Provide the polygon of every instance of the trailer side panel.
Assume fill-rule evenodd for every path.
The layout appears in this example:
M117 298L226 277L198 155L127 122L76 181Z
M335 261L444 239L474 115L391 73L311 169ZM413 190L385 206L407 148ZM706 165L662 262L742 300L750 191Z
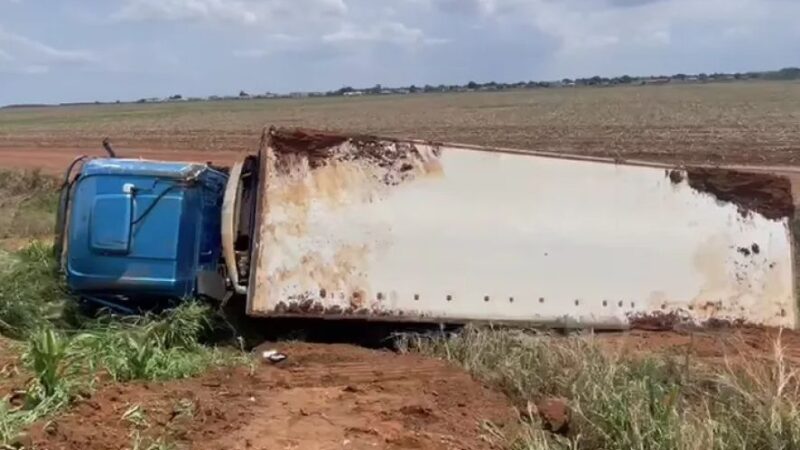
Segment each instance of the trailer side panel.
M632 320L672 317L699 322L716 320L796 327L798 314L793 294L793 260L788 211L763 209L698 184L695 172L660 168L428 144L358 138L331 142L307 152L272 142L265 147L261 207L256 225L258 240L249 290L248 313L258 316L364 317L370 319L459 322L477 320L536 323L541 325L613 328L628 326Z

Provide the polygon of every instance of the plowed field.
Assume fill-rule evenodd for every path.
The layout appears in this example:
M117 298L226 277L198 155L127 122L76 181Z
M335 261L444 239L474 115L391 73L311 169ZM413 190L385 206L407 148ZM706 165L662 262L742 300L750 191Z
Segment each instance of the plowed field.
M621 158L690 163L769 165L800 165L800 82L776 82L642 87L530 90L496 93L492 92L346 98L327 98L74 106L0 109L0 166L44 167L54 171L76 155L99 150L102 139L108 136L122 155L224 161L238 153L255 150L263 126L295 126L462 143ZM172 152L185 151L181 156Z

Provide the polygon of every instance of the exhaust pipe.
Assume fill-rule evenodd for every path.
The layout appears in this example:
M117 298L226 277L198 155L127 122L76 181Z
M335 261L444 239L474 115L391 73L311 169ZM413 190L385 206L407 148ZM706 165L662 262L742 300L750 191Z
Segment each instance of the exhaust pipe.
M109 138L107 138L107 137L103 139L102 144L103 147L108 154L110 158L117 158L117 156L112 147Z

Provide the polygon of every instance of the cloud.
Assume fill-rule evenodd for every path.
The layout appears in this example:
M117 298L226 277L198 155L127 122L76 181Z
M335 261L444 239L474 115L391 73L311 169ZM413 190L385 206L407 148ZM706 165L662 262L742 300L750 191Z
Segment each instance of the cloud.
M97 62L97 57L91 52L84 50L66 50L58 49L21 35L5 31L0 28L0 72L23 73L35 74L48 72L53 66L65 66L69 65L76 66L91 64Z
M599 48L622 47L654 47L671 45L677 28L699 24L715 33L734 28L742 34L772 18L787 14L789 8L800 14L799 2L783 0L545 0L427 0L429 4L442 11L472 14L481 19L500 23L507 22L524 23L553 38L560 44L558 50L562 55L594 51Z
M403 46L426 45L445 43L446 39L426 37L422 29L409 27L399 22L382 22L361 27L350 24L346 24L336 31L322 36L322 42L337 45L369 44L386 43Z
M231 23L239 25L252 25L272 23L282 20L301 17L310 18L339 17L347 12L347 7L343 0L125 0L125 5L111 15L113 19L121 21L178 21L216 23Z
M259 59L287 53L309 57L316 57L329 58L343 55L352 51L367 49L380 45L391 45L407 48L443 44L451 41L447 39L428 37L422 29L410 27L400 22L383 21L376 23L368 23L363 26L358 26L352 23L344 23L334 30L327 32L296 35L277 33L261 37L259 46L234 50L233 55L238 58L245 59Z
M659 2L665 0L608 0L608 3L613 6L632 7L645 5Z
M274 33L263 37L260 46L256 48L252 48L238 49L233 51L233 55L238 58L249 59L257 59L266 57L280 53L306 50L314 44L307 38L281 33Z
M26 0L0 0L0 21L21 35L5 32L0 38L0 103L40 99L134 98L178 92L187 95L264 90L283 91L324 89L345 85L452 83L457 82L539 80L598 75L629 75L758 70L795 64L800 50L800 0L136 0L41 2ZM9 73L48 73L43 76L2 76Z

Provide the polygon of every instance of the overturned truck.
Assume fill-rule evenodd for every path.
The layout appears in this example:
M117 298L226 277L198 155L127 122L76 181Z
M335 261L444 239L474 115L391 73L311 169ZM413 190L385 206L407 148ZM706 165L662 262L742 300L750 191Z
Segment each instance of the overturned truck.
M638 325L742 323L794 328L798 327L795 263L794 173L706 167L691 168L517 150L274 128L264 132L259 151L223 171L206 164L103 158L82 160L69 169L62 195L57 246L69 287L84 300L131 311L153 303L197 296L220 299L242 298L248 315L260 317L301 317L459 323L478 321L521 323L552 327L621 328Z

